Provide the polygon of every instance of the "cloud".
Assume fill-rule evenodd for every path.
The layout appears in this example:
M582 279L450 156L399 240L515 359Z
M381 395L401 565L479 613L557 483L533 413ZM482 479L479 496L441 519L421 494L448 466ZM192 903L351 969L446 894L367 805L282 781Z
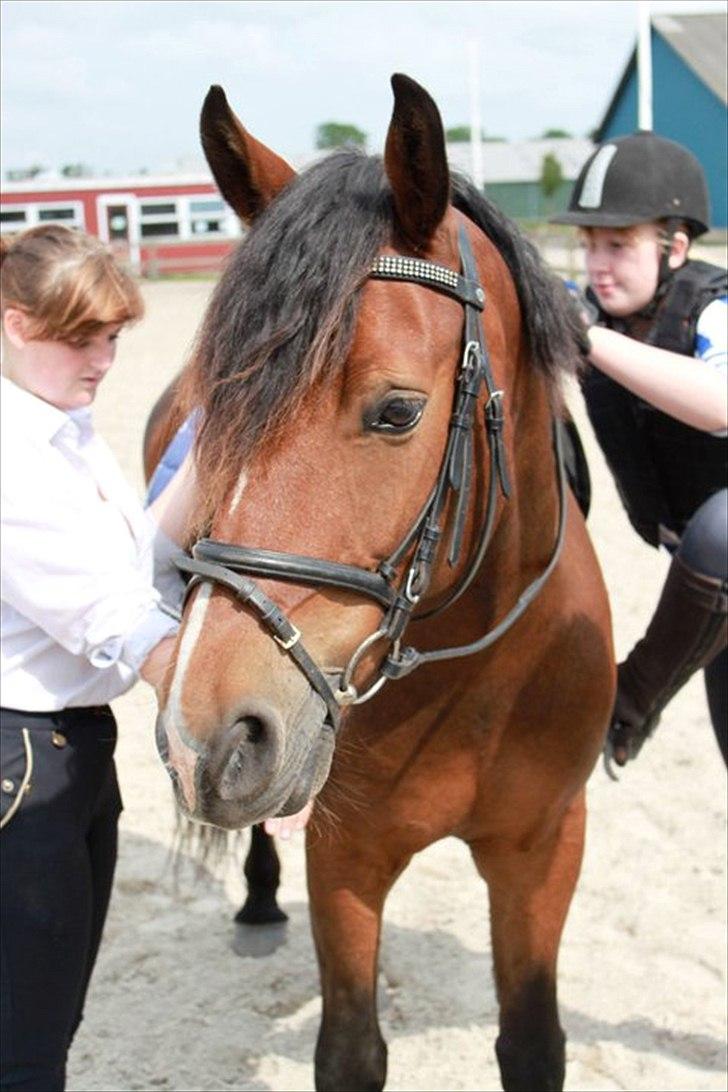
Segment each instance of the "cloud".
M77 35L71 30L32 25L23 25L3 32L3 75L4 93L11 96L50 97L76 98L88 94L90 89L88 60L79 52Z
M225 65L233 61L242 72L273 76L289 71L293 58L284 50L271 27L246 21L216 18L213 11L209 18L199 18L146 32L135 28L128 35L127 47L137 56L149 58L162 67L170 66L180 62L193 63L197 66L213 64Z
M447 125L466 123L469 115L468 42L479 41L482 122L489 132L513 138L532 136L554 125L582 134L598 124L636 38L636 7L621 0L593 2L420 2L413 0L234 2L230 0L135 0L76 3L72 0L5 0L3 7L3 160L9 166L26 161L29 143L48 160L66 162L83 159L99 169L131 170L143 165L152 168L198 152L197 116L208 85L220 82L245 125L284 155L296 156L310 149L315 127L326 119L354 123L370 135L370 150L381 148L391 111L390 73L401 70L421 82L436 99Z

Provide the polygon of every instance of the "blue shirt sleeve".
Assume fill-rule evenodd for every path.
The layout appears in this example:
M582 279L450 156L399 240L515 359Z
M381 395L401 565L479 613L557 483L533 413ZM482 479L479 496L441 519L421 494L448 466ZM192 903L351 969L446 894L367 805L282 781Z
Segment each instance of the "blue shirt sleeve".
M712 301L701 313L697 323L694 350L694 355L720 370L728 371L728 297L724 296Z
M195 411L183 422L170 442L153 474L149 484L145 503L147 507L160 495L172 479L181 465L192 446L195 438L200 416L199 411Z

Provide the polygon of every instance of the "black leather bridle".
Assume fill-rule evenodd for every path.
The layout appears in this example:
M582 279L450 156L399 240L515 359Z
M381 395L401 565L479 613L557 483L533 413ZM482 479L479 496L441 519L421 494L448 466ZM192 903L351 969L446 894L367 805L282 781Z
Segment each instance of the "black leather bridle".
M473 475L473 432L479 396L484 386L487 397L484 414L490 461L488 496L477 544L465 572L436 607L415 616L418 620L439 613L457 601L473 581L484 558L494 528L498 490L506 500L511 491L503 439L503 394L494 384L480 318L485 302L467 232L461 225L459 239L462 275L430 261L401 256L378 256L369 272L370 278L418 283L462 302L465 311L464 346L446 447L437 480L424 508L397 549L373 571L302 555L242 547L203 537L194 545L191 556L178 560L180 570L191 575L186 594L203 581L221 584L254 611L279 645L289 654L325 703L331 725L338 728L342 707L363 702L375 695L388 679L402 678L422 664L476 654L491 646L512 626L538 594L557 563L563 543L566 518L566 484L559 428L555 422L553 430L559 494L559 520L554 551L545 569L520 595L515 605L493 629L471 644L422 652L402 644L402 636L427 588L443 532L442 517L452 493L455 505L447 557L453 567L460 557ZM321 669L305 649L298 629L250 576L342 589L374 599L385 611L379 628L363 640L343 669ZM379 641L387 641L390 649L378 666L376 679L361 695L353 685L354 672L369 649ZM411 558L400 580L396 575L409 554Z

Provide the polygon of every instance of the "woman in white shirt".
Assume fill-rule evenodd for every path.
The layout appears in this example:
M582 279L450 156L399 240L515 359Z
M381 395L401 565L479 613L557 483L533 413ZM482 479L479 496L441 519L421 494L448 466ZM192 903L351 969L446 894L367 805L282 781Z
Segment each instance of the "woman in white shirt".
M138 287L97 240L55 224L30 229L3 248L0 286L3 330L2 401L2 710L0 714L2 831L2 1089L48 1092L64 1088L66 1055L79 1021L108 906L116 856L116 829L121 806L113 759L116 725L108 704L141 677L154 686L162 680L178 628L153 583L154 528L104 442L94 432L89 414L98 386L113 363L116 339L124 326L141 318L143 307Z

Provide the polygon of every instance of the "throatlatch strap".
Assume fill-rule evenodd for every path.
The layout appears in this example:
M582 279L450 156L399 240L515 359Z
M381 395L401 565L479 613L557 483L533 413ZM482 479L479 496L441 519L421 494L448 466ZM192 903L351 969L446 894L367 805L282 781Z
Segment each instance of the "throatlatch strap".
M403 678L420 665L444 660L469 656L484 651L497 641L523 614L540 592L558 563L564 542L568 507L566 477L563 456L562 435L557 423L553 422L553 444L557 473L559 513L555 545L548 564L539 577L532 581L520 595L516 603L500 622L481 638L466 645L421 652L411 647L402 647L398 656L390 654L380 667L380 673L391 679Z

